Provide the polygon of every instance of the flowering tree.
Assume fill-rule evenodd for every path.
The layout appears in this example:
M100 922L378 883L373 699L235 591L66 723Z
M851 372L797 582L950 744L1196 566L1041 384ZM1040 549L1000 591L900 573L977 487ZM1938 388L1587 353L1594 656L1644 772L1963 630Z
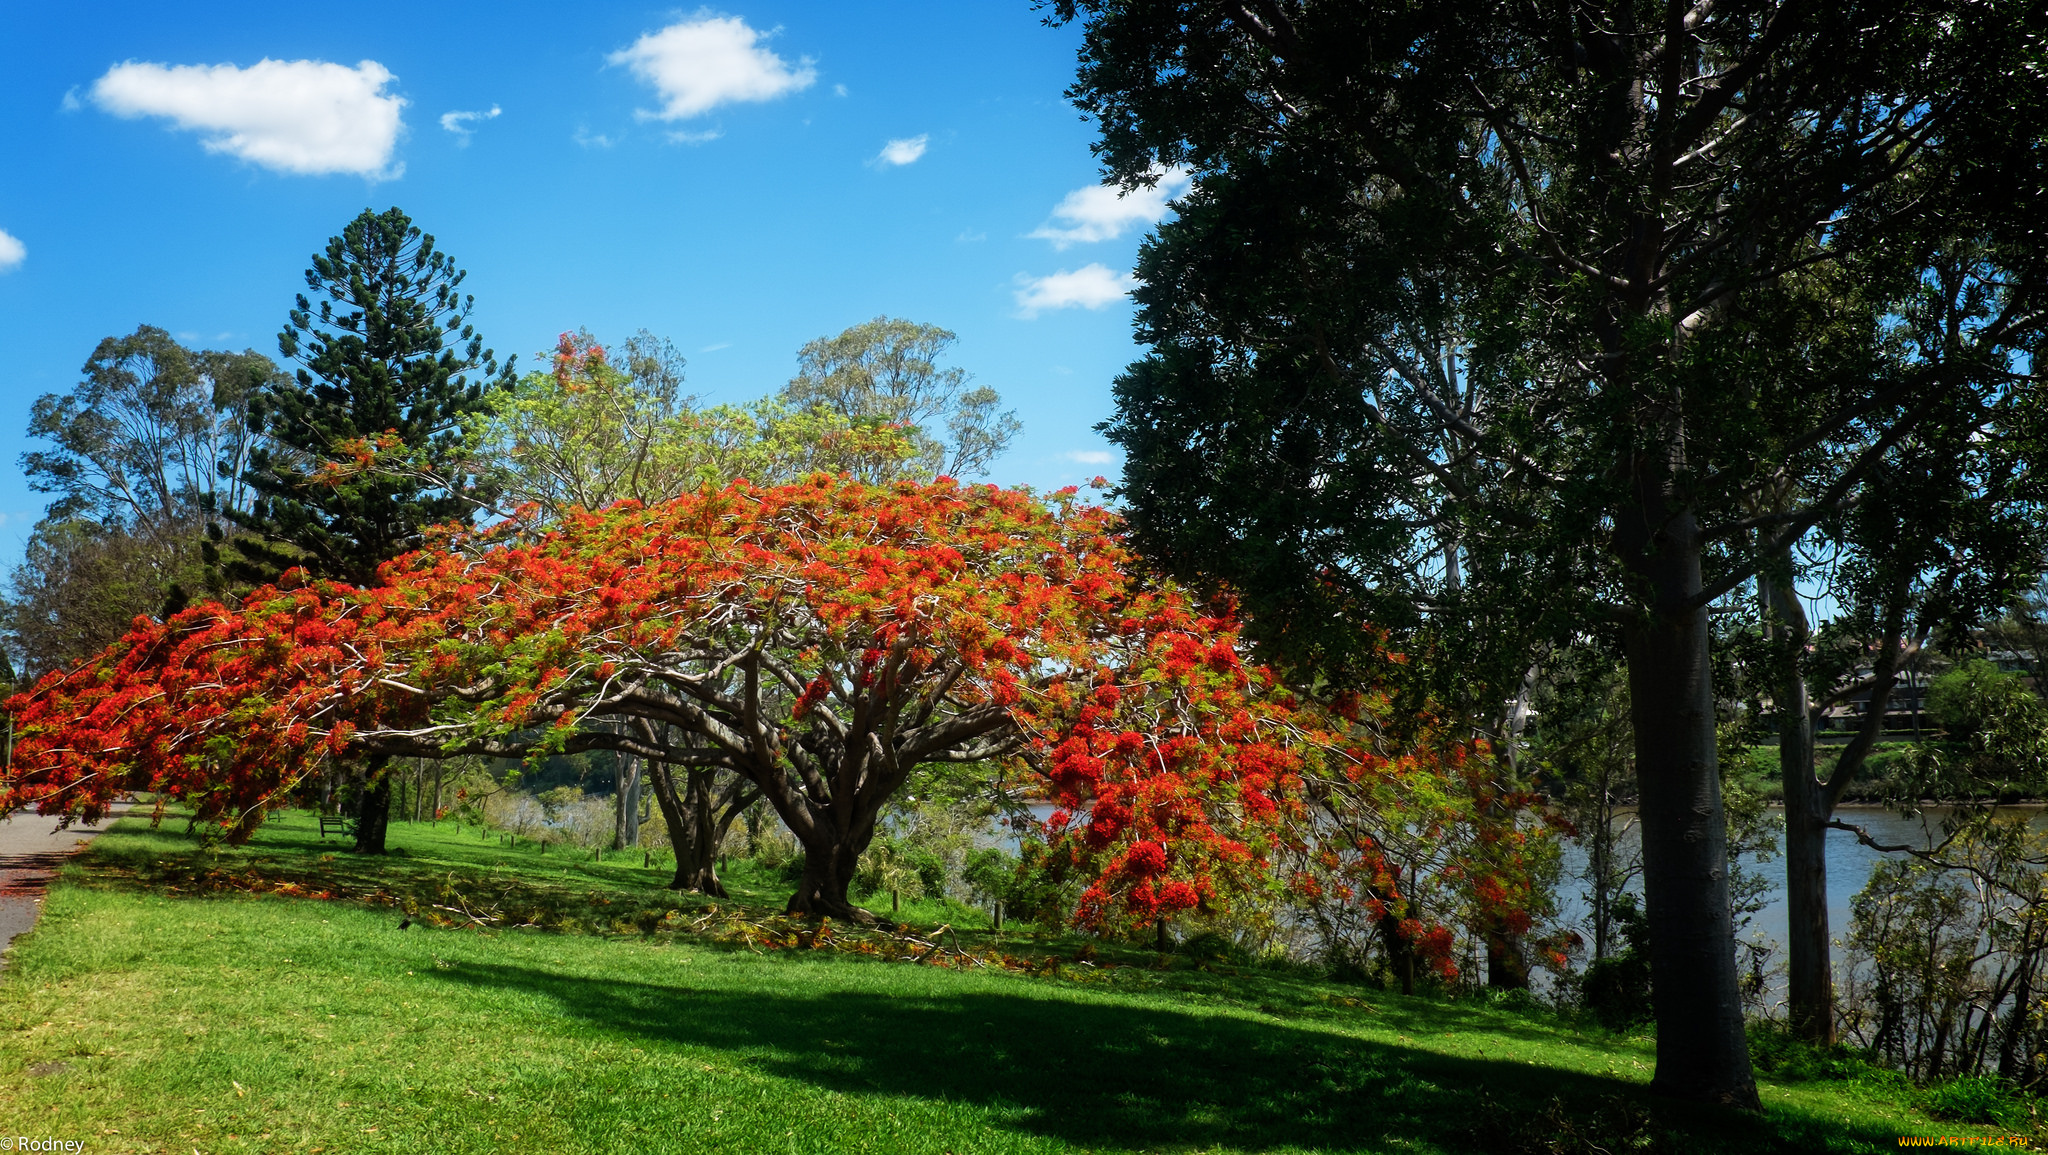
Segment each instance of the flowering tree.
M790 910L859 918L846 890L884 804L918 763L1022 761L1073 804L1056 826L1079 837L1099 869L1080 914L1088 922L1143 918L1218 901L1233 878L1255 870L1276 840L1269 831L1298 804L1298 768L1311 735L1269 673L1243 661L1229 614L1205 614L1182 593L1137 578L1112 515L1074 500L944 482L874 487L821 474L800 485L763 489L740 483L654 505L571 512L550 530L519 521L393 561L370 589L288 578L251 594L239 610L207 603L160 623L144 620L116 647L12 700L19 739L0 805L95 817L120 790L153 789L183 799L227 837L244 837L322 758L344 754L513 756L608 747L675 767L722 767L750 781L805 847L807 870Z

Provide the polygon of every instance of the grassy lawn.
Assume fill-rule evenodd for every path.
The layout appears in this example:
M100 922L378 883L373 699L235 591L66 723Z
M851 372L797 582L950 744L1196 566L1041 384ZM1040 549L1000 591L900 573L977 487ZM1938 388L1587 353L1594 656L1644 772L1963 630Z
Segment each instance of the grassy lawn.
M17 944L0 984L0 1131L86 1142L85 1151L711 1152L1436 1151L1897 1151L1897 1135L1995 1134L1915 1114L1902 1088L1885 1082L1767 1083L1762 1120L1648 1098L1650 1043L1584 1032L1549 1017L1397 995L1273 972L1065 965L1052 978L995 968L946 969L817 950L754 951L659 928L668 909L696 913L636 857L590 864L426 827L393 828L406 856L369 864L320 846L309 818L291 814L268 826L248 849L215 853L131 819L101 838L49 896L43 925ZM405 903L424 913L441 906L583 931L398 926ZM1071 955L1074 943L1048 939L1004 948ZM758 877L748 896L766 901L773 879Z

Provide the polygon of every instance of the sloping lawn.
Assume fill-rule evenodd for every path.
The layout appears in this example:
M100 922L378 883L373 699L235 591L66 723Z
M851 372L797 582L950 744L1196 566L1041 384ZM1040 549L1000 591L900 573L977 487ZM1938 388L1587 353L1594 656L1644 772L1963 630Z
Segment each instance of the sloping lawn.
M250 848L215 854L131 818L100 839L50 895L42 927L18 943L0 983L0 1127L8 1136L84 1140L88 1151L712 1152L1443 1151L1897 1151L1897 1135L1990 1134L1917 1116L1898 1087L1881 1083L1766 1084L1764 1119L1649 1099L1650 1044L1577 1031L1559 1021L1270 973L1064 965L1052 979L996 968L949 969L814 950L752 950L634 926L639 911L695 908L659 889L666 875L632 860L582 865L423 827L394 828L409 856L372 864L324 852L303 815L269 826ZM282 885L400 904L451 892L500 910L583 910L585 933L400 926L398 907L276 893ZM1035 949L1071 952L1072 942L1048 939Z

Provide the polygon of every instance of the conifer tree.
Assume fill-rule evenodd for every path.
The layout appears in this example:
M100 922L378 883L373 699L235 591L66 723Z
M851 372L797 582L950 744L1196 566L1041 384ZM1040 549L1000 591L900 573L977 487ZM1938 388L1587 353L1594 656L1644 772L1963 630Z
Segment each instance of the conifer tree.
M374 584L380 564L419 547L425 527L468 519L481 499L476 480L460 470L463 418L484 410L487 390L511 384L512 360L500 367L469 323L474 297L457 294L465 274L396 206L380 214L366 209L315 255L279 340L280 352L300 365L292 379L276 381L251 404L252 419L265 430L269 443L255 454L244 478L255 496L250 511L231 518L248 533L236 540L230 557L208 554L231 582L265 582L296 566L315 576L359 586ZM375 763L368 767L355 849L382 854L390 785Z

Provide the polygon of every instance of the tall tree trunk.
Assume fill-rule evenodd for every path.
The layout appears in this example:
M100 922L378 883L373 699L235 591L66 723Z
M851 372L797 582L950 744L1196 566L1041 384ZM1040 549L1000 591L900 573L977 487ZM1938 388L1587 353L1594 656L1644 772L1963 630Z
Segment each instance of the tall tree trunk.
M1702 589L1702 546L1696 518L1660 492L1647 495L1623 535L1651 600L1650 609L1625 628L1643 837L1644 882L1650 936L1658 1046L1653 1090L1677 1097L1761 1110L1748 1055L1734 944L1725 819L1719 780L1707 606L1695 603Z
M640 792L643 776L643 761L635 755L619 754L615 782L615 826L611 849L618 851L638 844L638 837Z
M359 854L382 855L386 853L386 840L392 800L392 780L387 768L388 758L376 757L371 759L366 769L366 780L359 802L354 851Z
M1899 669L1909 649L1904 634L1909 585L1895 576L1886 589L1879 654L1870 679L1867 706L1859 732L1843 749L1825 782L1816 774L1815 712L1800 662L1811 630L1795 591L1765 576L1758 579L1775 620L1780 643L1780 768L1784 794L1787 918L1788 1012L1796 1036L1827 1045L1836 1041L1825 852L1826 832L1842 793L1860 772L1883 732L1883 721ZM1781 572L1791 574L1790 546L1778 561Z
M1784 796L1789 1018L1795 1036L1827 1045L1835 1041L1829 920L1826 897L1825 834L1832 807L1815 772L1814 720L1808 685L1801 663L1808 639L1807 619L1794 591L1766 576L1758 579L1772 615L1779 667L1777 690L1780 772ZM1778 563L1789 581L1791 562L1789 545Z

